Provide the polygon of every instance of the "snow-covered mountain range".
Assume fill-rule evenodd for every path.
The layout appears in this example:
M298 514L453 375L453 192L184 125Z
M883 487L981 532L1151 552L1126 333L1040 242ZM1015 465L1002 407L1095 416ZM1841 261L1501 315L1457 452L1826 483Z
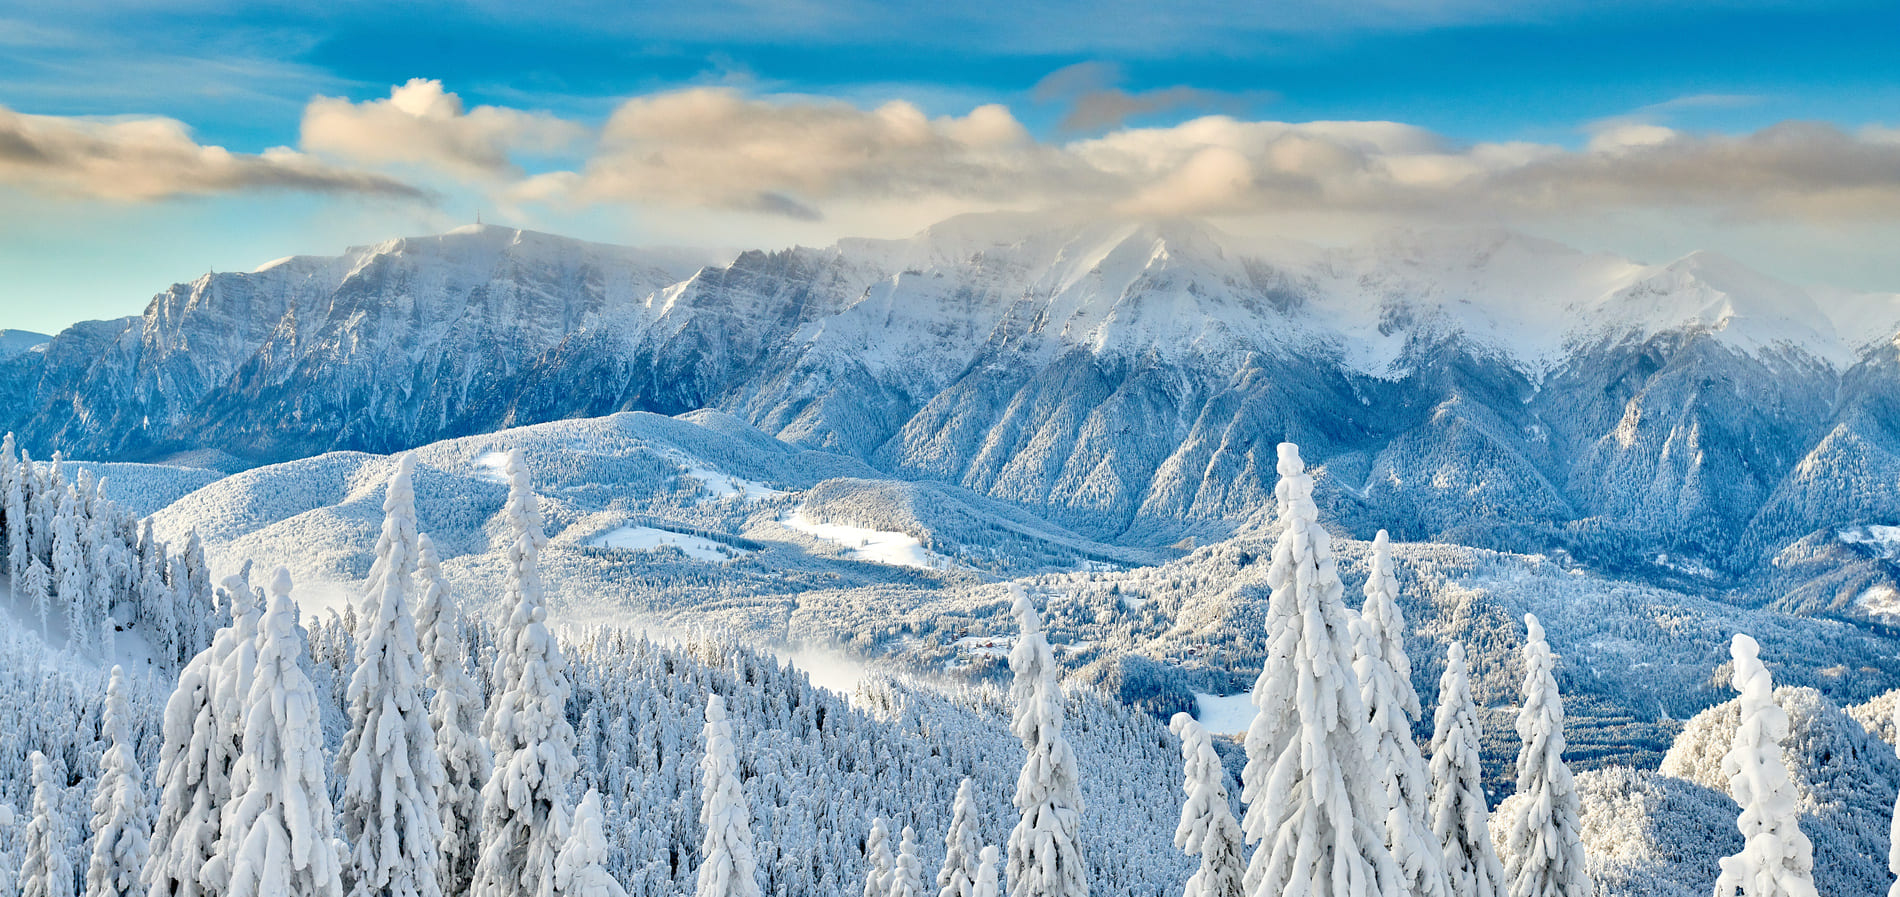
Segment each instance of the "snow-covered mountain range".
M1341 249L1237 239L1195 222L1072 222L1025 215L951 219L911 238L737 255L627 249L490 226L275 262L251 272L213 274L159 293L142 317L80 324L0 363L0 414L31 451L102 460L177 460L229 470L341 449L384 452L517 425L621 411L723 410L790 444L859 460L873 476L949 483L1032 511L1091 540L1138 547L1229 535L1270 502L1274 444L1296 440L1319 466L1320 497L1332 521L1364 538L1381 526L1400 536L1522 551L1564 551L1600 567L1707 586L1759 581L1764 570L1804 608L1844 610L1885 576L1872 548L1831 537L1842 528L1900 523L1900 354L1894 347L1900 296L1802 290L1707 252L1652 266L1499 231L1404 232Z

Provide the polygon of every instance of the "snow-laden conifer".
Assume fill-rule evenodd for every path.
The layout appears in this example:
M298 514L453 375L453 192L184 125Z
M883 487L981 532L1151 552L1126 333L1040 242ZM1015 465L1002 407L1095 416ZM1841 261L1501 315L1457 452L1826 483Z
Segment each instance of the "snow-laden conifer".
M1440 678L1430 768L1434 790L1430 806L1433 834L1441 850L1451 897L1507 897L1506 881L1488 829L1489 814L1482 784L1479 724L1471 690L1466 656L1462 645L1454 643L1447 648L1447 666Z
M543 897L551 890L555 862L568 837L571 818L569 787L578 765L575 756L575 734L564 712L572 688L561 649L546 626L537 555L546 542L523 455L516 449L506 463L511 489L505 510L509 523L507 595L513 606L497 650L495 686L498 690L484 717L484 728L494 759L494 771L483 789L481 851L471 892L478 897Z
M443 772L438 804L441 832L438 881L444 895L466 894L480 854L481 789L490 776L492 760L487 744L478 736L484 711L482 692L465 667L467 652L459 611L442 572L432 541L425 535L417 536L419 556L418 585L423 593L416 612L417 635L420 641L428 687L434 691L429 706L429 719Z
M414 504L412 455L403 455L386 489L384 526L378 542L356 636L356 664L348 690L350 727L335 761L342 785L339 815L349 853L343 876L353 897L441 897L436 875L442 834L438 792L443 784L443 771L423 694L422 660L411 605L415 598L419 546Z
M1192 857L1201 857L1201 868L1188 878L1185 897L1240 897L1245 894L1246 860L1240 823L1233 818L1233 806L1227 802L1226 773L1214 748L1214 738L1191 716L1177 712L1168 725L1182 741L1182 790L1189 796L1182 806L1182 820L1174 832L1174 845Z
M895 860L890 847L888 830L883 819L879 817L874 819L865 844L866 866L866 878L863 890L863 897L887 897L893 880Z
M1384 776L1386 842L1400 868L1404 892L1415 897L1444 897L1447 881L1441 853L1428 821L1430 782L1427 766L1412 733L1412 724L1421 714L1420 702L1412 683L1412 669L1404 647L1404 618L1397 604L1398 586L1386 530L1379 530L1374 540L1361 613L1354 632L1356 641L1354 666L1376 750L1375 763Z
M999 883L997 869L999 854L996 845L985 845L979 856L978 874L975 882L974 897L999 897Z
M90 577L79 532L81 523L78 519L74 492L67 490L61 497L53 525L52 567L57 606L64 611L66 619L66 642L68 649L78 653L95 653L94 637L98 631L90 611L92 603L89 598Z
M952 818L945 835L945 857L936 880L939 897L972 897L978 870L977 863L981 847L973 789L973 781L966 776L959 786L953 806Z
M134 754L124 671L120 666L112 667L103 715L104 732L107 741L91 806L92 849L86 878L85 897L135 897L143 892L140 880L148 855L153 816L143 773Z
M333 834L333 812L328 790L319 707L314 687L300 667L302 644L296 633L297 611L290 597L291 579L287 570L279 566L270 580L267 612L257 634L256 667L245 706L243 750L231 775L231 799L223 814L219 853L205 869L204 878L226 880L229 897L341 897L339 850Z
M1013 711L1012 732L1022 741L1027 755L1013 801L1021 816L1008 841L1007 878L1011 897L1086 897L1089 889L1079 836L1082 802L1077 760L1064 734L1065 698L1054 657L1042 631L1039 614L1024 589L1010 585L1021 629L1009 661L1014 677L1011 693Z
M1517 794L1521 796L1504 822L1504 866L1512 897L1590 897L1594 886L1587 872L1581 836L1580 801L1571 772L1563 758L1565 746L1563 705L1554 676L1554 658L1545 639L1544 629L1534 615L1526 614L1524 704L1516 721L1521 743L1517 764Z
M917 853L918 849L915 832L909 825L903 829L899 850L893 870L893 877L889 897L926 897L923 891L922 865Z
M165 709L156 777L159 793L150 854L143 877L149 897L219 897L226 893L224 879L205 879L200 873L219 850L223 812L231 797L231 772L239 756L243 735L243 714L256 664L257 607L249 585L236 578L230 582L236 615L231 625L220 630L209 645L186 663Z
M1730 650L1734 662L1733 685L1740 694L1740 719L1732 745L1721 763L1728 780L1730 795L1741 808L1737 823L1744 840L1742 852L1721 859L1715 894L1720 897L1815 897L1812 844L1799 827L1798 795L1782 759L1782 743L1789 733L1789 716L1775 703L1771 676L1759 658L1759 645L1747 634L1735 634Z
M696 892L697 897L759 897L750 810L740 782L731 725L723 696L712 694L708 699L703 736L705 751L701 766L702 780L701 821L704 834L701 847Z
M16 462L8 450L4 481L4 511L7 524L6 530L8 566L14 598L17 602L21 596L21 578L28 568L30 552L30 520L26 505L26 491L29 478L24 458ZM7 448L12 449L12 433L7 435Z
M1890 829L1889 871L1896 879L1889 889L1888 897L1900 897L1900 797L1897 796L1893 819ZM1900 701L1895 702L1894 721L1895 732L1900 732ZM1900 754L1900 743L1896 743L1896 752Z
M1176 713L1169 726L1181 740L1184 765L1184 790L1186 797L1174 840L1175 847L1200 859L1199 868L1187 881L1183 897L1242 897L1245 866L1243 834L1233 814L1224 780L1224 768L1206 729L1188 713Z
M554 880L554 894L558 897L627 897L627 892L606 870L608 843L605 835L600 793L590 788L575 810L571 835L558 856Z
M1259 842L1245 874L1245 888L1252 897L1298 894L1316 897L1397 897L1402 891L1401 873L1386 844L1384 779L1353 665L1353 637L1328 533L1318 524L1312 482L1293 443L1279 445L1277 498L1284 529L1275 547L1268 577L1267 656L1251 697L1257 712L1246 736L1247 763L1243 772L1243 799L1249 804L1242 827L1249 842Z
M50 630L49 625L52 607L52 575L38 555L29 555L25 574L16 588L24 593L35 609L40 623L42 640L50 644Z
M75 880L65 824L58 811L60 786L55 780L48 760L40 751L33 751L29 757L33 781L32 815L24 833L25 849L19 879L22 897L73 897Z

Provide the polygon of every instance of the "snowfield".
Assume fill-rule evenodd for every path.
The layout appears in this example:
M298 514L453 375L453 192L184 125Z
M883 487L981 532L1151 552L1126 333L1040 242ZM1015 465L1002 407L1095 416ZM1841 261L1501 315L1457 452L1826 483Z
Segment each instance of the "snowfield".
M846 554L856 558L878 563L929 570L951 569L957 566L953 561L925 549L918 538L904 533L884 531L845 524L820 522L813 519L801 505L783 519L787 527L843 547Z
M1243 736L1257 714L1257 710L1252 703L1250 691L1226 696L1198 693L1193 694L1197 719L1206 730L1216 735Z
M590 539L587 544L599 547L640 551L666 546L677 548L691 558L716 563L727 562L746 552L699 536L642 526L625 526Z

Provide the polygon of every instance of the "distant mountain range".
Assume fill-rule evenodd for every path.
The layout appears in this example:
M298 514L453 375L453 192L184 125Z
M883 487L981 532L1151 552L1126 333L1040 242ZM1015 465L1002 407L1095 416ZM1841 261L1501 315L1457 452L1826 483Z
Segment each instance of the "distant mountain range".
M1847 614L1893 581L1888 547L1867 528L1900 522L1900 296L1802 290L1709 252L1651 266L1499 231L1401 232L1343 250L1238 240L1192 221L1070 223L1025 215L951 219L912 238L730 255L618 248L491 226L277 261L249 273L212 274L158 294L142 317L81 323L51 338L0 332L0 421L34 451L94 460L178 460L230 470L346 449L385 452L531 423L628 411L723 410L793 445L848 456L894 479L943 481L1021 507L1098 543L1149 547L1225 536L1270 513L1275 443L1291 439L1315 462L1329 519L1363 538L1382 526L1398 537L1551 554L1693 590L1745 587L1790 609Z

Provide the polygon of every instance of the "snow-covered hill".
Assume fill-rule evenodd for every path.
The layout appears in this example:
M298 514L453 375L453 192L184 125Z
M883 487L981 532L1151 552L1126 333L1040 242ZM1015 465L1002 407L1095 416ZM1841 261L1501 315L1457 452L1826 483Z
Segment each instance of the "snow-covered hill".
M553 617L566 627L599 624L678 632L726 631L779 649L883 659L919 671L983 678L996 672L1014 626L1002 579L1023 583L1039 598L1058 656L1075 681L1103 688L1126 704L1165 715L1193 708L1197 695L1232 695L1251 684L1265 650L1263 579L1277 529L1271 521L1194 550L1147 551L1094 542L1026 511L942 484L895 481L852 458L794 447L717 411L674 418L642 413L542 424L431 444L415 451L419 526L433 536L457 591L492 612L504 589L501 457L519 447L533 467L551 542L544 553ZM1488 769L1496 777L1511 756L1509 710L1517 700L1521 616L1533 611L1548 624L1572 714L1571 755L1583 769L1621 762L1654 768L1685 718L1729 696L1712 674L1733 631L1752 632L1777 659L1782 682L1821 689L1841 704L1861 702L1900 684L1889 662L1900 642L1845 624L1597 575L1557 559L1429 542L1396 545L1416 688L1432 694L1449 641L1463 641L1473 653L1473 691L1489 718ZM179 540L195 529L219 575L249 561L290 566L308 605L338 608L368 574L393 457L346 452L262 467L218 480L154 515L158 537ZM1356 595L1367 543L1337 541L1350 594Z

